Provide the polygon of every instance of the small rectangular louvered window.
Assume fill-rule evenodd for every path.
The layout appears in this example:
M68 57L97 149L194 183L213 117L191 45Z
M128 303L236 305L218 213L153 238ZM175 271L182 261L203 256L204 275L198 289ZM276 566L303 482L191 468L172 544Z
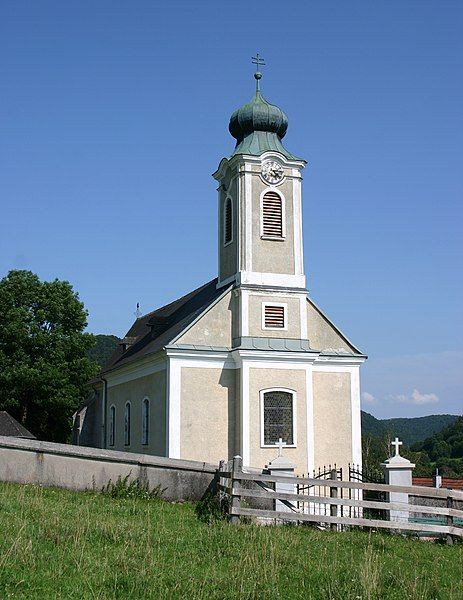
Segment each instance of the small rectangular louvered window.
M264 329L286 329L286 309L285 305L265 304L263 311L263 323Z
M266 237L272 237L283 238L283 229L282 198L275 192L269 191L263 196L262 203L262 235Z

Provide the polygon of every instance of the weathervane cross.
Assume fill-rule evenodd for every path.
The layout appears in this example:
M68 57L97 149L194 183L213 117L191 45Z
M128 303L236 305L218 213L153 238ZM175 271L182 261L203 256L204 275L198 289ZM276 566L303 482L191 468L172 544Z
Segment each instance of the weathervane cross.
M260 80L263 74L259 71L259 67L266 64L264 60L260 56L257 52L256 57L252 57L252 63L256 65L256 71L254 75L254 76L256 80L256 91L260 91Z
M400 442L398 437L397 436L393 442L391 442L391 445L395 447L395 456L399 456L399 448L403 443L401 440Z

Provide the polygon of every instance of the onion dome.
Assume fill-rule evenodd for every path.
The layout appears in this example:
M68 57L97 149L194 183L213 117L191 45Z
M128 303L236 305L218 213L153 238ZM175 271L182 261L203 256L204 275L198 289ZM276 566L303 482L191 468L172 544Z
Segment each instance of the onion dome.
M256 93L250 102L235 111L230 118L229 129L230 133L237 141L233 155L244 154L259 155L267 151L276 151L281 153L289 159L296 159L296 157L289 153L283 146L281 142L286 133L288 126L288 119L285 113L278 107L269 103L262 95L260 91L259 82L262 76L260 72L256 72L254 76L256 80Z
M268 132L276 134L281 140L286 133L288 125L288 119L284 112L278 107L267 102L258 90L253 99L248 103L244 105L233 113L230 119L229 130L231 134L239 143L248 135L256 131Z

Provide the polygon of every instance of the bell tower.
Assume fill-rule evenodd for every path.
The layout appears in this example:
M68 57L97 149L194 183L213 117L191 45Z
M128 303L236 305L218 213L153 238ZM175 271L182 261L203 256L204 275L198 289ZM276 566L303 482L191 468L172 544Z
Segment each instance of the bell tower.
M288 340L298 340L304 347L308 347L307 320L307 295L304 271L302 229L301 174L306 162L289 152L282 144L288 125L288 118L280 108L269 103L263 96L260 89L261 73L257 70L254 75L256 82L256 91L252 100L234 112L230 118L229 131L236 140L235 148L231 156L222 160L214 177L218 182L218 288L234 284L235 311L233 346L238 347L248 344L270 344L277 347L286 345ZM263 61L257 56L254 60L258 68Z
M287 116L280 108L267 102L260 91L261 72L255 71L256 92L251 101L234 112L230 118L229 131L236 140L236 146L230 158L222 160L214 176L218 183L219 274L218 287L224 286L233 281L238 285L253 286L304 291L306 286L303 263L301 188L301 173L306 163L292 154L283 146L282 141L288 126ZM256 57L257 67L263 61Z

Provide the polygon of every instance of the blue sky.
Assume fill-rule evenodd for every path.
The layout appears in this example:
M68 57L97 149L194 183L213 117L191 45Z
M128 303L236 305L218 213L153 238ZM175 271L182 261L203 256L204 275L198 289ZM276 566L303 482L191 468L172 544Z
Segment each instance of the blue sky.
M379 417L406 416L463 411L462 275L463 115L463 5L460 1L294 2L289 9L282 2L121 2L23 2L0 2L0 200L1 204L0 277L13 268L29 268L44 279L61 278L71 281L89 310L89 331L122 335L132 321L137 301L146 313L216 276L216 187L211 175L222 157L230 154L234 144L227 127L230 114L253 95L251 56L258 52L267 60L262 87L266 99L283 107L290 119L286 147L308 160L303 187L305 262L310 294L340 328L370 357L363 371L364 408Z

